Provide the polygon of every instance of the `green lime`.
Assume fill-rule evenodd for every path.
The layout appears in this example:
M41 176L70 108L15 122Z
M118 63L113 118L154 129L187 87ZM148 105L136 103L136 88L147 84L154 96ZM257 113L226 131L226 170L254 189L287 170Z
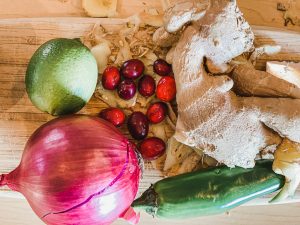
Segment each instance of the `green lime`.
M95 59L87 47L86 47L77 39L70 39L61 38L48 41L38 48L32 57L29 63L26 74L26 89L30 99L35 106L41 110L49 113L53 115L63 115L78 112L89 101L96 87L98 74L97 64Z

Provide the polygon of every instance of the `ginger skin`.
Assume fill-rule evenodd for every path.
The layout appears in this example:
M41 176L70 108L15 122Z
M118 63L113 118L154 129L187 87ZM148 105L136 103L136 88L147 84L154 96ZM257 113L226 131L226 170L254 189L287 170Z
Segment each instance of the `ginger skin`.
M289 82L272 75L272 74L262 71L255 70L254 66L248 65L238 65L234 70L231 76L234 82L233 90L238 94L242 96L270 97L274 97L291 98L300 99L300 88L293 84Z
M239 97L231 90L234 84L233 80L228 76L215 76L208 74L204 68L204 58L208 60L220 71L225 71L228 63L234 58L253 48L254 35L249 25L244 19L234 0L210 0L206 8L201 10L203 16L195 20L189 20L189 25L182 23L179 17L180 13L176 12L176 20L172 19L172 8L166 13L167 17L164 27L170 33L179 31L185 25L186 26L172 52L172 57L168 57L172 60L177 89L178 118L176 128L175 138L179 141L190 146L204 149L204 152L218 161L231 167L238 166L249 168L254 166L256 154L261 150L271 145L277 145L281 142L281 138L285 137L300 143L300 99L270 98ZM204 2L199 0L194 2Z

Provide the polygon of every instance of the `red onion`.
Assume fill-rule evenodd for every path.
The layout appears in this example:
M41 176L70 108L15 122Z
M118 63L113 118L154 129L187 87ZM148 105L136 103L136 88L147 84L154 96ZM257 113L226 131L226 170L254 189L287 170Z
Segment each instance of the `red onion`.
M46 224L53 225L61 224L70 225L103 225L110 224L120 216L133 223L137 223L139 215L135 214L130 206L136 195L141 171L139 167L138 159L135 153L133 145L111 124L99 118L84 116L70 116L53 120L39 128L30 138L26 145L20 165L13 171L6 175L1 175L0 186L7 185L13 190L21 192L26 198L34 211Z

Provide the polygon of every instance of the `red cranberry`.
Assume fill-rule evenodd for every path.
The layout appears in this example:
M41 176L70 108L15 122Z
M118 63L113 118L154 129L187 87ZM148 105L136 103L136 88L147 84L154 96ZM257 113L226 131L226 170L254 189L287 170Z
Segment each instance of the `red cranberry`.
M165 103L161 102L156 102L158 103L154 103L151 105L150 106L147 111L147 117L150 122L154 124L156 124L162 122L165 118L167 114L167 105Z
M143 62L137 59L132 59L127 61L122 65L121 70L121 74L126 78L131 79L135 79L139 77L143 74L145 68Z
M145 97L149 97L153 95L155 93L156 85L155 81L153 77L148 75L145 75L139 80L138 85L138 90L141 95Z
M151 137L144 140L140 143L139 150L144 159L149 160L154 160L163 155L166 149L166 145L164 141L159 138L155 137Z
M109 108L102 110L100 113L100 118L101 118L112 123L114 126L118 127L123 125L125 121L126 116L125 115L123 111L117 108Z
M104 70L102 78L102 84L104 88L108 90L112 90L116 89L119 84L121 80L120 75L118 68L117 68L113 66L109 66Z
M166 60L159 59L154 62L153 67L154 72L161 76L166 76L171 74L172 72L172 66L165 61Z
M133 98L136 92L136 86L134 82L132 80L126 79L119 84L118 89L118 94L120 97L121 98L125 100L129 100L129 99Z
M149 128L149 123L146 116L141 112L133 112L130 116L127 123L129 132L133 138L137 140L141 140L145 138L148 134Z
M161 78L157 86L156 93L157 98L158 98L163 101L168 102L174 99L176 95L176 87L175 80L173 77L169 76L165 76Z

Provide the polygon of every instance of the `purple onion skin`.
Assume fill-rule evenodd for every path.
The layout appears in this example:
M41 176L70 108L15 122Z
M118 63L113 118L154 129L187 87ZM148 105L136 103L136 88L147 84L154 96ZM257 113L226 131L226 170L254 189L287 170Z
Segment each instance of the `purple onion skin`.
M20 165L11 173L1 176L0 186L7 185L13 190L21 192L26 198L34 211L46 224L51 225L63 224L68 225L79 225L110 224L125 213L129 208L137 193L140 174L140 169L138 165L138 160L131 144L113 125L99 118L86 116L69 116L52 120L41 127L32 135L26 145Z

